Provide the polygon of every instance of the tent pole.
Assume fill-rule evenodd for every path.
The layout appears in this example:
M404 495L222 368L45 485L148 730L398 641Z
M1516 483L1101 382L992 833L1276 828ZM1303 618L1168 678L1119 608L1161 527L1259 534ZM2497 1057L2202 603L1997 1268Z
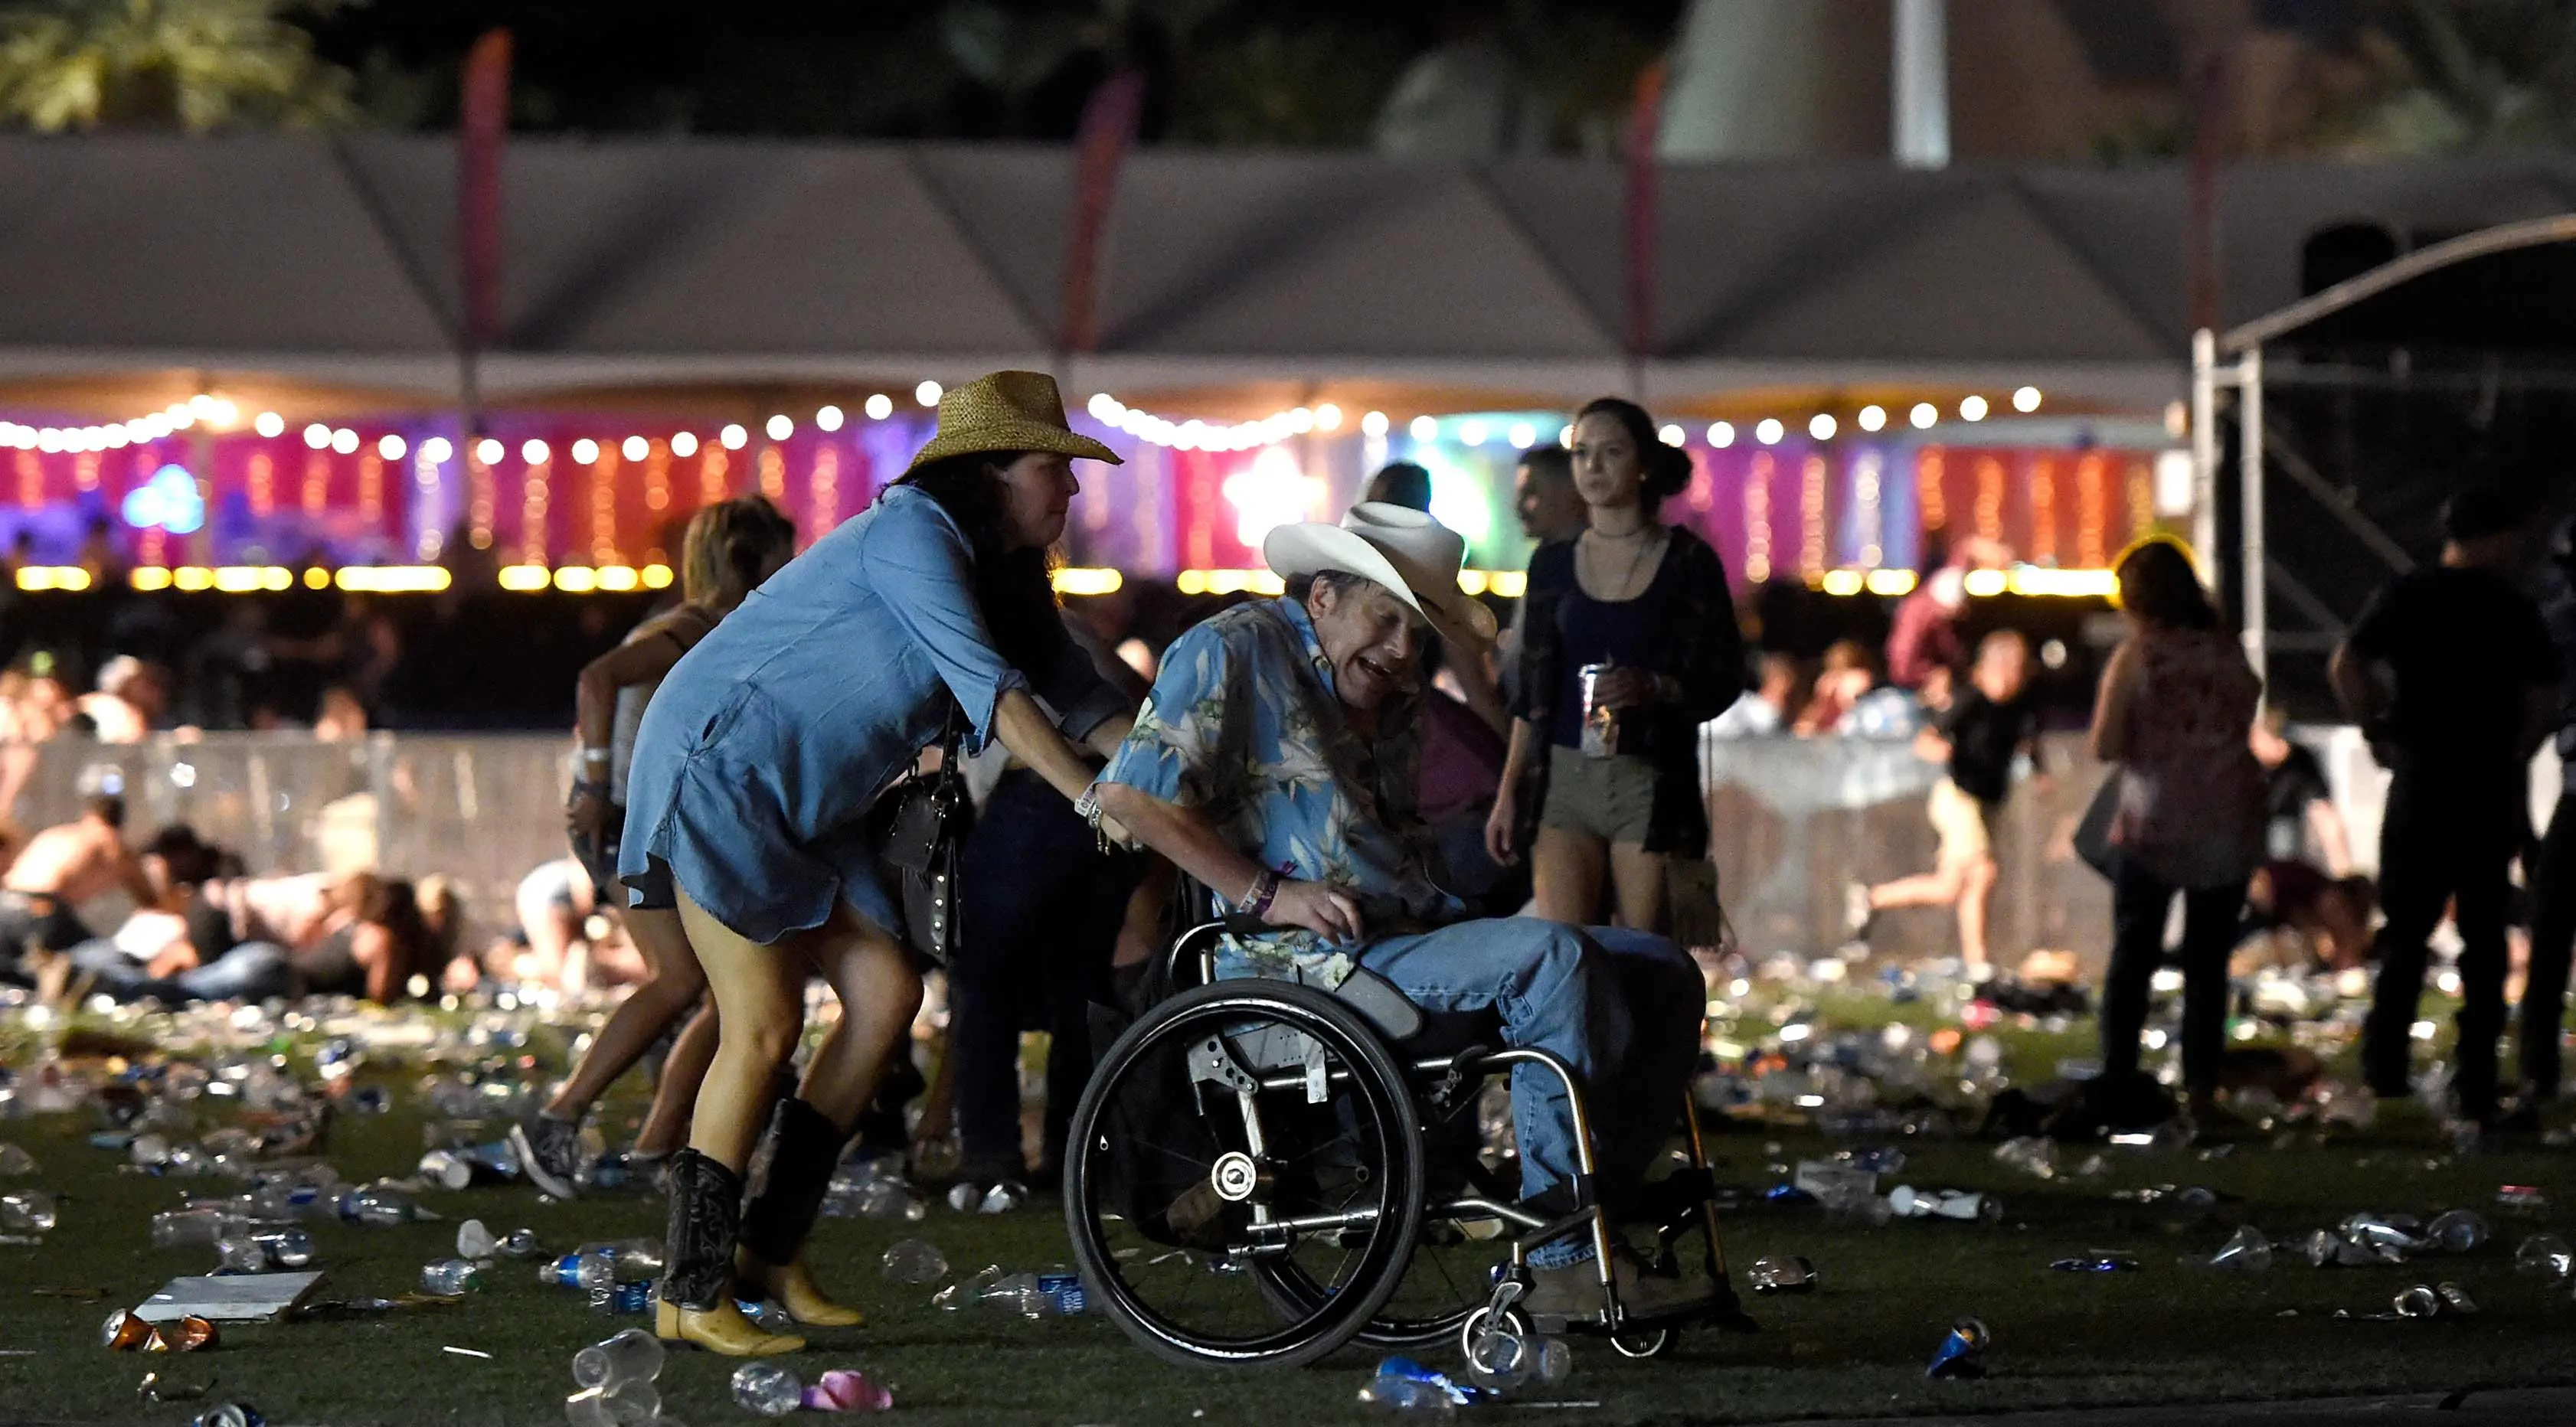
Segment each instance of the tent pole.
M2239 466L2242 515L2241 600L2244 645L2247 659L2259 680L2268 680L2266 551L2264 509L2265 484L2263 458L2264 421L2261 347L2247 349L2239 361Z
M2210 561L2216 557L2216 489L2218 441L2215 419L2216 383L2216 335L2209 328L2197 329L2192 340L2191 433L2194 478L2192 546L2205 574L2211 571Z

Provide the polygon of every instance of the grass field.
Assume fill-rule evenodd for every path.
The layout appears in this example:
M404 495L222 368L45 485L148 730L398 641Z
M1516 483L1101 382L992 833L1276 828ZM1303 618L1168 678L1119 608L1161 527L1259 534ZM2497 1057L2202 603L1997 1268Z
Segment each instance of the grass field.
M2564 1153L2536 1148L2456 1156L2425 1117L2391 1112L2368 1134L2209 1150L2108 1149L2101 1176L2041 1182L2005 1167L1977 1142L1908 1143L1904 1182L1995 1190L2009 1210L2000 1226L1905 1221L1870 1229L1805 1212L1749 1207L1731 1217L1729 1249L1739 1268L1761 1253L1805 1253L1822 1269L1823 1288L1807 1297L1753 1300L1760 1335L1689 1334L1661 1361L1624 1362L1601 1340L1576 1339L1574 1376L1550 1397L1597 1406L1489 1411L1509 1421L1615 1423L1749 1420L2229 1397L2314 1395L2576 1381L2576 1299L2511 1270L2514 1244L2532 1231L2576 1232L2576 1212L2510 1216L2495 1201L2499 1184L2535 1184L2565 1202ZM0 1122L0 1134L42 1161L34 1183L63 1195L62 1225L42 1246L0 1249L0 1422L186 1422L193 1408L139 1403L134 1388L147 1369L258 1406L274 1424L560 1422L571 1352L626 1322L594 1314L573 1291L539 1286L527 1265L503 1261L492 1286L463 1300L366 1318L239 1327L218 1351L181 1358L110 1355L97 1344L99 1320L175 1275L208 1271L211 1250L150 1248L149 1214L224 1183L121 1173L117 1155L87 1147L88 1113ZM1301 1372L1233 1375L1164 1367L1099 1317L1034 1322L932 1310L929 1289L887 1284L873 1267L888 1242L914 1232L937 1243L955 1269L1044 1267L1067 1257L1056 1203L1049 1197L1024 1214L984 1218L935 1211L923 1226L826 1219L812 1251L819 1278L872 1311L869 1328L822 1335L794 1367L859 1366L891 1383L903 1418L956 1423L1323 1423L1350 1420L1372 1356L1355 1351ZM2497 1240L2473 1255L2387 1267L2315 1270L2289 1258L2263 1275L2227 1276L2179 1262L2205 1258L2228 1234L2224 1222L2176 1226L2114 1193L2158 1184L2199 1185L2242 1198L2233 1215L2282 1239L2364 1209L2426 1213L2461 1205L2489 1215ZM610 1199L551 1205L523 1186L424 1196L448 1222L379 1229L315 1225L327 1299L398 1295L414 1287L421 1263L451 1253L455 1220L477 1215L498 1231L527 1225L551 1244L660 1232L659 1200ZM422 1147L420 1109L401 1093L392 1114L340 1118L328 1154L350 1180L409 1172ZM1810 1133L1746 1127L1719 1135L1720 1178L1758 1189L1831 1144ZM669 1417L692 1424L752 1420L726 1396L730 1361L681 1353L660 1379ZM1976 1314L1993 1328L1992 1376L1981 1382L1927 1382L1921 1370L1951 1319ZM2336 1309L2381 1313L2408 1283L2461 1282L2484 1308L2475 1318L2395 1322L2336 1320ZM2061 1034L2010 1037L2014 1064L2041 1067L2090 1048L2088 1022ZM2050 1260L2099 1248L2135 1254L2134 1273L2052 1272ZM1878 1014L1851 1004L1845 1022Z

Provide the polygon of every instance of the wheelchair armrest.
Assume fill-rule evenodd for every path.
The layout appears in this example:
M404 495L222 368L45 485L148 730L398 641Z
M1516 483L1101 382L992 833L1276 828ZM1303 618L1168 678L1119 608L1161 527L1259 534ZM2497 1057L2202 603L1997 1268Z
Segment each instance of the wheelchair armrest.
M1420 1008L1384 977L1364 967L1354 967L1349 976L1333 992L1336 998L1349 1004L1367 1019L1391 1042L1402 1042L1419 1033L1424 1026L1424 1015Z

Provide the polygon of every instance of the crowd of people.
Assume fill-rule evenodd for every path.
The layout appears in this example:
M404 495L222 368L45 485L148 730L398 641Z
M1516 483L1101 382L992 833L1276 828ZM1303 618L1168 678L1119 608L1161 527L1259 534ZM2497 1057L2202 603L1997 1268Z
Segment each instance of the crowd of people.
M485 982L628 986L571 1073L511 1135L528 1177L556 1196L580 1194L582 1124L629 1069L651 1062L655 1094L629 1154L658 1174L672 1204L657 1332L734 1355L788 1351L799 1340L737 1306L764 1297L805 1326L860 1322L803 1267L828 1182L854 1138L895 1152L954 1135L954 1177L982 1192L1052 1180L1092 1053L1092 1011L1154 995L1174 908L1231 917L1216 972L1327 987L1374 978L1426 1011L1492 1014L1506 1043L1551 1051L1591 1085L1601 1203L1632 1201L1699 1055L1704 969L1675 938L1675 877L1709 852L1704 739L1848 736L1902 742L1937 771L1925 809L1939 848L1929 870L1849 891L1854 937L1896 908L1951 907L1969 974L1989 976L1996 815L2047 766L2027 635L1966 626L1965 573L2004 554L1966 541L1899 606L1883 656L1838 642L1812 672L1781 650L1749 657L1721 558L1659 511L1690 471L1641 407L1608 397L1578 411L1565 446L1526 454L1515 503L1536 551L1510 622L1459 587L1466 543L1432 518L1429 473L1390 465L1340 519L1278 526L1261 552L1285 593L1230 605L1141 662L1058 605L1047 565L1086 462L1118 458L1068 428L1051 378L1003 371L944 394L935 437L869 509L797 553L791 523L757 495L700 510L682 538L679 599L585 662L576 681L568 849L517 887L517 936L473 946L455 887L365 874L258 877L182 825L130 843L118 789L93 788L80 818L25 839L0 879L0 938L46 992L184 1001L332 994L381 1002ZM2179 543L2150 537L2116 562L2124 637L2102 667L2089 725L2090 758L2110 770L2072 843L2111 882L2112 925L2089 1114L2103 1124L2182 1114L2219 1127L2229 979L2252 945L2295 939L2305 966L2378 969L2363 1065L2379 1096L2414 1093L2412 1038L2434 924L2454 921L2465 1000L2450 1093L2470 1121L2526 1128L2557 1090L2559 1025L2576 922L2576 802L2536 841L2522 813L2525 764L2551 734L2576 755L2576 547L2561 537L2547 614L2515 586L2524 512L2484 487L2451 503L2442 561L2383 590L2335 654L2333 686L2393 779L2375 883L2361 876L2318 758L2291 739ZM120 660L78 699L41 671L0 683L0 719L22 745L79 719L104 742L155 728L175 693L157 664ZM1522 1198L1558 1219L1578 1202L1574 1119L1563 1088L1524 1067L1512 1080ZM2517 1088L2500 1081L2512 867L2534 891ZM1534 1250L1533 1312L1569 1313L1600 1280L1590 1237L1573 1234ZM2181 970L2180 1107L2140 1064L2151 983L2167 965ZM1613 1251L1621 1301L1649 1316L1691 1308L1714 1290ZM948 1012L934 1088L905 1053L934 967ZM1018 1044L1023 1030L1050 1031L1043 1125L1024 1132ZM347 690L322 724L363 728L364 703ZM838 1004L808 1048L809 983ZM104 934L83 918L117 902L133 909Z

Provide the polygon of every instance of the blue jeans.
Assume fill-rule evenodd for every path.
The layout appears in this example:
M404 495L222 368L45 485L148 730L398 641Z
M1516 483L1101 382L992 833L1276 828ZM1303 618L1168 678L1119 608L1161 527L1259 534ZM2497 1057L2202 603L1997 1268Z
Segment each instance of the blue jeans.
M1669 1127L1698 1050L1706 994L1696 964L1666 938L1623 928L1581 928L1516 916L1463 922L1427 933L1387 938L1364 949L1360 960L1429 1012L1498 1012L1507 1044L1549 1050L1565 1060L1583 1080L1594 1133L1597 1195L1615 1210L1636 1188ZM1523 1065L1514 1069L1511 1088L1525 1200L1572 1183L1578 1166L1573 1120L1565 1090L1552 1073Z
M288 952L271 942L246 942L235 947L214 961L161 980L148 976L144 967L103 938L75 946L68 954L75 970L92 976L97 989L121 1001L148 997L172 1003L191 1001L257 1001L293 994L293 970Z

